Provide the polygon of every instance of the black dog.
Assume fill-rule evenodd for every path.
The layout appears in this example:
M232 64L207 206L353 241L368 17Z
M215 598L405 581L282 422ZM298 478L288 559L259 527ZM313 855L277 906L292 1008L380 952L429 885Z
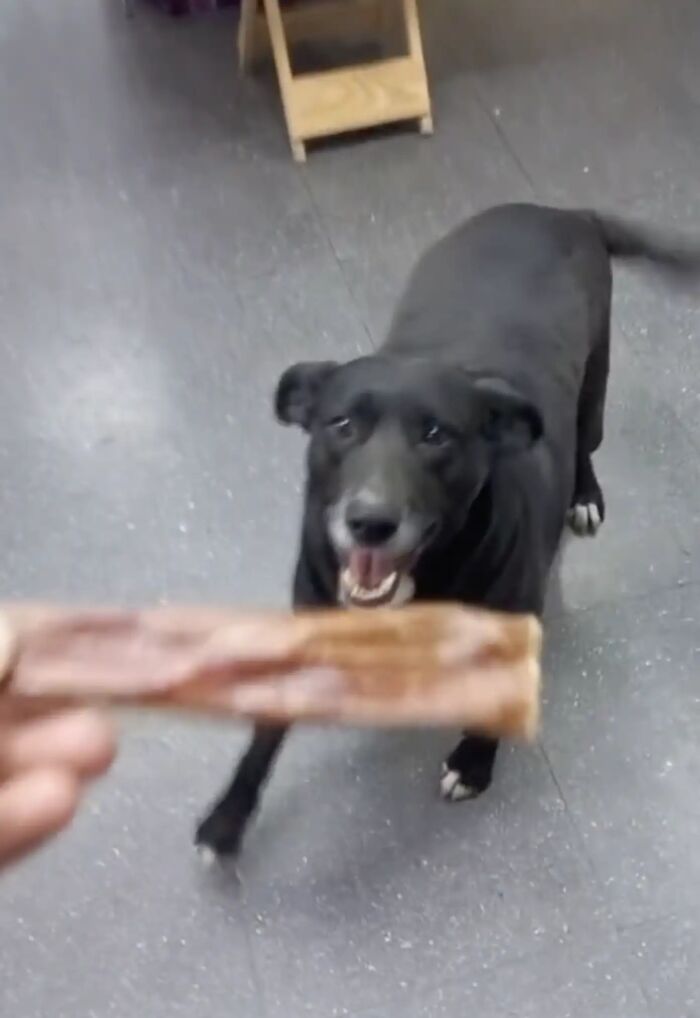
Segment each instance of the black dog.
M295 606L399 604L411 598L453 600L516 612L542 613L547 577L567 519L578 535L595 534L605 516L604 499L590 459L602 440L610 336L611 256L652 261L678 273L698 270L698 255L633 225L592 213L513 205L495 208L473 218L428 251L413 272L386 341L377 354L342 365L331 363L299 364L286 371L278 385L275 410L282 423L300 425L310 436L304 519L294 586ZM257 729L229 788L197 830L197 844L218 854L235 852L285 734L283 729ZM441 794L451 801L479 795L490 783L498 743L467 732L443 765Z

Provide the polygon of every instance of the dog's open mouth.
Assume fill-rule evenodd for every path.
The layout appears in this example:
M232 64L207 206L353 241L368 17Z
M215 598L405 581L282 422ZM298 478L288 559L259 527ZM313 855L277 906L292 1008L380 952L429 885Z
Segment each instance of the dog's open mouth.
M372 549L358 548L351 551L340 574L340 599L343 603L355 606L368 608L394 604L401 604L411 599L414 588L413 582L407 571L407 563L401 563L384 552Z

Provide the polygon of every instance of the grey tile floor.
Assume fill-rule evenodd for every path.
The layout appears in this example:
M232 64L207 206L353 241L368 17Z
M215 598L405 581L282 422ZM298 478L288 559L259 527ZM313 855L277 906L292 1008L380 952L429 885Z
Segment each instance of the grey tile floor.
M695 0L431 0L423 5L437 127L431 141L409 131L322 147L301 170L290 162L271 79L238 80L233 68L233 22L227 17L175 23L145 11L127 22L116 0L5 0L0 10L0 510L0 590L5 594L137 599L184 598L285 604L300 501L300 441L271 421L270 392L282 367L299 357L350 356L376 343L407 270L420 249L459 218L489 203L513 198L601 205L700 230L700 7ZM505 751L492 792L477 803L448 808L436 800L436 768L448 735L297 732L240 861L240 876L201 873L189 845L193 819L227 772L244 734L222 728L144 720L126 725L121 759L69 834L35 859L0 879L0 1013L25 1018L120 1018L186 1015L448 1018L474 1013L494 1018L689 1018L700 1015L700 796L700 492L696 479L700 431L700 297L668 292L655 280L618 272L608 433L598 461L609 501L609 519L597 542L568 546L548 618L546 723L539 747Z

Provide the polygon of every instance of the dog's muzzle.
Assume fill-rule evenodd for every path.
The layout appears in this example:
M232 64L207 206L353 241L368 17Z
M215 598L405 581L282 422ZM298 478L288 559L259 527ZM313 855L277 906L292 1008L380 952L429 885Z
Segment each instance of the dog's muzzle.
M338 587L338 599L341 604L365 608L403 605L414 597L415 584L411 574L421 550L434 528L425 526L416 516L401 510L397 510L376 499L355 498L334 507L329 514L329 533L340 563Z

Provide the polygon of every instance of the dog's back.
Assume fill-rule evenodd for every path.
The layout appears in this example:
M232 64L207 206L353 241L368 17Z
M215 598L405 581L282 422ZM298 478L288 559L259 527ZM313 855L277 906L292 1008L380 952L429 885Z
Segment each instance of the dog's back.
M508 379L542 407L575 405L591 348L609 329L612 258L650 263L674 280L700 275L700 248L682 238L662 234L645 226L610 215L583 210L563 210L527 204L513 204L494 207L470 219L431 247L417 263L397 308L383 350L398 355L428 355Z
M509 205L493 208L471 219L429 249L414 269L393 319L384 350L396 355L417 354L443 358L472 370L508 379L541 407L550 407L558 416L562 405L575 407L591 345L608 326L611 292L610 258L600 230L593 219L579 213L526 205Z

